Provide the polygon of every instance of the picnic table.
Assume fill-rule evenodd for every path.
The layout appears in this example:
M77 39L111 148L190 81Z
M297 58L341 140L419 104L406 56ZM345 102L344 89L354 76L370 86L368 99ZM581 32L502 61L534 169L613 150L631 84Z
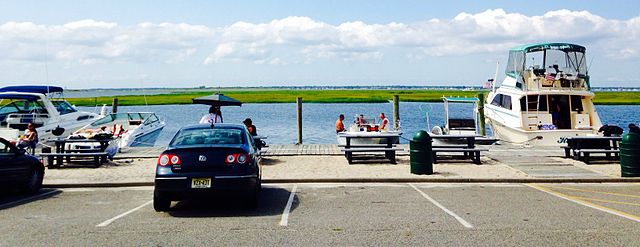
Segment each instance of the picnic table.
M395 147L394 141L400 137L400 133L391 133L377 132L374 134L370 132L365 132L363 133L340 133L340 136L345 138L345 143L340 150L344 152L348 162L352 165L354 157L353 153L363 153L363 156L355 156L358 158L366 156L365 154L376 153L384 153L385 158L395 165L396 159L395 157L396 151L401 151L404 149ZM386 143L376 144L352 144L352 140L357 139L372 139L375 138L379 138L386 139Z
M613 154L616 159L619 159L619 148L618 144L622 139L622 137L616 136L576 136L572 137L567 137L567 146L562 147L565 152L565 158L573 158L577 160L581 160L588 164L591 162L591 154L598 154L596 153L605 154L606 159L611 159L611 154Z
M66 139L60 138L49 141L48 142L55 144L55 152L51 153L42 153L41 156L47 158L49 168L50 167L60 167L63 163L65 157L68 163L72 157L93 157L96 166L100 166L100 164L106 162L108 153L106 152L109 142L113 139ZM98 143L100 147L96 148L66 149L67 144L73 144L86 143L92 147L94 143Z
M432 152L433 162L437 164L437 153L448 152L457 153L463 153L463 157L466 159L470 159L476 164L481 164L480 157L480 153L483 151L488 151L488 149L476 148L475 145L475 141L477 137L481 137L481 135L477 135L431 135L431 139L452 140L464 140L464 144L437 145L432 145Z

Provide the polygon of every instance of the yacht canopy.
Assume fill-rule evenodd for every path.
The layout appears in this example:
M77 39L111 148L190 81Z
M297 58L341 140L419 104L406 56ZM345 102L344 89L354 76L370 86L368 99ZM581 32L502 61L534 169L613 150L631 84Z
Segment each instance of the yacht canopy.
M510 49L510 51L521 51L526 53L531 52L546 50L561 50L567 52L571 52L571 51L584 53L587 49L585 47L578 45L566 43L539 43L535 44L529 44L517 46Z
M59 93L63 92L63 88L62 87L54 86L6 86L8 87L4 87L0 88L0 92L14 92L35 93L44 94L53 93Z

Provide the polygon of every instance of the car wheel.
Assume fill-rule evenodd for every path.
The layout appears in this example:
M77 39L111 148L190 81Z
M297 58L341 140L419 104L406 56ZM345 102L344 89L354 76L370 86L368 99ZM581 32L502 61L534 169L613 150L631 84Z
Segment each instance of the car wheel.
M43 170L36 168L38 167L33 167L29 174L29 176L24 186L24 190L25 192L30 194L38 192L42 186L44 173L43 174Z
M170 200L154 195L153 202L153 204L155 211L160 212L162 212L169 211L171 202Z
M259 196L261 188L261 186L260 184L256 184L256 187L248 193L247 197L246 198L246 206L250 208L254 208L257 207L258 203Z

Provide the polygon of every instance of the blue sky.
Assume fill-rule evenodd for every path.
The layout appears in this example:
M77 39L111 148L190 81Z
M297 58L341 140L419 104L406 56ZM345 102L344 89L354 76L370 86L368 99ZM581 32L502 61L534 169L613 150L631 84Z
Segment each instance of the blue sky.
M47 82L71 88L120 87L264 86L277 85L479 85L494 74L496 60L506 64L507 48L521 43L555 41L566 41L586 45L591 66L590 72L594 86L640 86L640 3L635 1L322 1L0 1L0 55L0 84L41 84Z

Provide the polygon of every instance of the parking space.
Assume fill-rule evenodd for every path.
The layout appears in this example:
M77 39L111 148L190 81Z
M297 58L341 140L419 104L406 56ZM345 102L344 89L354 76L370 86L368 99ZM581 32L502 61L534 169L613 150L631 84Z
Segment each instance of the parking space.
M0 196L0 245L109 245L160 245L171 243L198 245L209 243L272 245L427 245L495 245L567 243L573 245L627 245L638 242L639 222L633 220L640 210L640 184L547 184L539 185L501 184L278 184L265 186L257 209L248 208L238 199L229 197L173 203L171 212L163 213L155 212L150 204L153 192L151 187L44 190L36 196ZM608 212L596 206L613 210Z

